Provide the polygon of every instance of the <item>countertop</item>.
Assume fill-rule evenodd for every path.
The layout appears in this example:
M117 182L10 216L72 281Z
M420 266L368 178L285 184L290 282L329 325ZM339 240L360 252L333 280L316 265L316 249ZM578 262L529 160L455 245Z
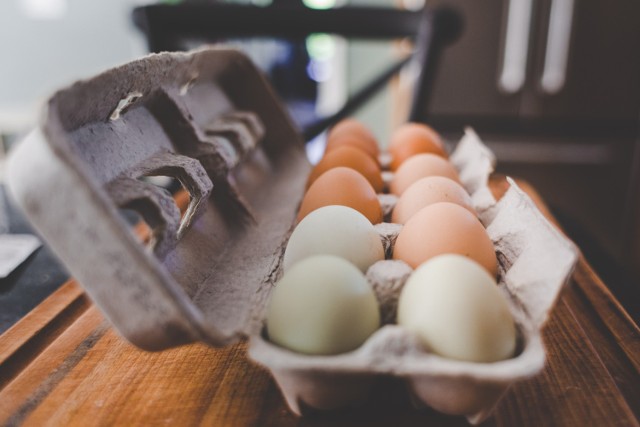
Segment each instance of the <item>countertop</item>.
M72 279L61 287L20 321L0 336L0 425L129 425L302 426L382 426L467 425L465 418L443 415L428 409L414 409L400 381L382 378L367 403L361 408L300 418L289 412L279 390L267 371L253 364L246 358L246 342L219 349L196 344L155 353L141 351L120 338ZM570 283L563 292L544 330L548 364L538 376L514 385L500 402L495 412L482 426L640 426L640 330L582 256ZM522 184L549 219L551 215L533 189ZM494 181L494 188L499 192L505 182Z

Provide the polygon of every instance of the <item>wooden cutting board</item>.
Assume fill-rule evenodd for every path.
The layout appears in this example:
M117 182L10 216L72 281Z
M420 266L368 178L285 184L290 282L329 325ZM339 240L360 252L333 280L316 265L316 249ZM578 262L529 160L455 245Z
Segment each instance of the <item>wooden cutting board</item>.
M304 426L387 426L466 425L465 418L442 415L428 409L414 410L399 380L382 378L365 407L335 413L299 418L290 413L269 373L247 360L245 341L220 350L197 344L156 353L143 352L121 339L74 281L70 281L0 337L0 425L83 425L125 425ZM548 356L547 365L540 375L515 385L500 403L494 415L483 426L640 426L640 330L597 276L584 258L580 258L571 283L564 292L547 324L544 335ZM549 218L548 211L533 189L520 183ZM500 179L493 182L493 190L503 193L506 183Z

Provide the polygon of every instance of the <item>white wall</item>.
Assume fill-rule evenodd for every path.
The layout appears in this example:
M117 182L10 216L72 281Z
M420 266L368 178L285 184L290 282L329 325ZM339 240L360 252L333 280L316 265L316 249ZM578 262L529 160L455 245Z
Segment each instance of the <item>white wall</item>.
M140 1L132 0L0 0L0 133L20 131L33 124L42 102L55 90L80 78L89 77L107 68L130 60L147 52L144 40L131 23L131 10ZM43 15L51 14L55 16L36 16L39 9Z

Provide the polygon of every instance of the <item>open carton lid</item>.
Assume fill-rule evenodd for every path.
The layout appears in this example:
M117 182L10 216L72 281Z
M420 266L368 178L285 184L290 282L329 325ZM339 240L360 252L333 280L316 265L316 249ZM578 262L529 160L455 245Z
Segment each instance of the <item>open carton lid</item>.
M36 228L121 334L134 344L147 350L158 350L198 340L221 347L256 330L296 213L310 166L306 158L302 138L261 73L245 55L233 50L211 48L190 53L167 53L152 55L116 68L57 92L48 102L41 125L13 152L8 171L9 188ZM169 193L139 178L155 175L178 178L192 198L182 219ZM152 229L151 249L140 244L118 211L118 206L138 210Z

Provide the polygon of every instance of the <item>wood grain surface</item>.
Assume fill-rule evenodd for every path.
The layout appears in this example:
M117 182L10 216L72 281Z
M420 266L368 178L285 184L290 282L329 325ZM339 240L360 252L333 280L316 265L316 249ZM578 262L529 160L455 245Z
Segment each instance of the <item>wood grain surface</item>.
M308 426L386 426L467 425L465 418L442 415L428 409L415 410L412 406L401 381L382 377L365 406L347 411L299 418L289 413L277 387L268 373L248 360L244 341L220 350L196 344L157 353L143 352L121 339L84 295L77 284L72 281L63 286L18 323L0 337L0 425L16 426L119 425ZM491 426L640 426L640 330L593 271L585 259L581 257L572 280L553 312L544 332L548 358L544 371L532 379L515 384L498 406L495 414L482 425ZM523 186L548 216L548 211L533 189ZM503 180L492 183L498 193L504 190Z

